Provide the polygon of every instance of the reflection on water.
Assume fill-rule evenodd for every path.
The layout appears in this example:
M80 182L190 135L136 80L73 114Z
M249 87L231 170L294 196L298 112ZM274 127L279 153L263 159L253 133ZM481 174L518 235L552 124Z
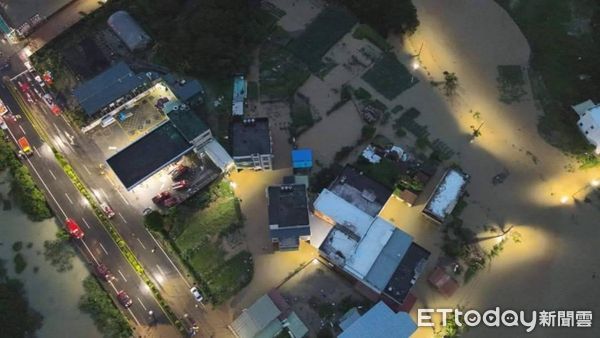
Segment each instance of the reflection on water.
M59 338L67 337L101 337L89 316L79 311L78 306L78 301L83 292L82 280L89 275L84 262L77 256L73 263L73 270L62 273L56 272L55 268L45 261L43 253L43 241L48 240L53 240L58 227L54 220L49 220L42 222L31 222L13 203L12 210L3 210L0 202L0 257L6 261L6 268L10 276L18 278L24 283L30 306L43 315L43 327L36 333L40 337ZM16 275L14 271L12 243L22 240L23 244L21 251L27 262L27 267L20 275ZM9 184L5 173L0 173L0 191L5 199L9 189ZM28 249L28 243L33 243L32 247ZM37 266L37 272L33 271Z

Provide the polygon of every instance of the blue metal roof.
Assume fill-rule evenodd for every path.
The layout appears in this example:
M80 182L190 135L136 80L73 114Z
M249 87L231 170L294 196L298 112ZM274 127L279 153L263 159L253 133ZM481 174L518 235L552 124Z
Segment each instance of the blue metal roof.
M373 264L365 278L371 285L375 286L378 290L383 291L393 275L409 248L412 242L411 236L404 232L398 229L395 229L392 235Z
M398 338L408 338L416 331L417 326L411 318L409 314L405 312L394 313L387 305L380 301L372 308L353 323L337 337L342 338L361 338L365 337L376 338L387 338L391 337Z
M169 73L163 77L164 80L167 84L173 93L180 101L185 103L192 99L199 94L203 93L203 88L201 84L198 80L185 78L177 79L174 74ZM184 80L183 82L180 80Z
M144 74L134 74L133 72L125 62L121 61L90 80L76 87L73 91L75 97L88 116L90 116L94 114L111 103L124 96L143 84L148 80Z
M298 169L308 168L312 168L312 163L313 159L312 150L310 149L298 149L292 151L292 160L293 168Z

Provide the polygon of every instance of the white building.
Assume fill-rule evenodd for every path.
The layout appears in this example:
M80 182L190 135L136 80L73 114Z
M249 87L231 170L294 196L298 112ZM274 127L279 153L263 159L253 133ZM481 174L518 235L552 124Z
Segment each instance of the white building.
M600 105L596 105L590 100L589 100L572 107L579 114L578 126L581 131L591 144L596 147L595 153L600 154Z

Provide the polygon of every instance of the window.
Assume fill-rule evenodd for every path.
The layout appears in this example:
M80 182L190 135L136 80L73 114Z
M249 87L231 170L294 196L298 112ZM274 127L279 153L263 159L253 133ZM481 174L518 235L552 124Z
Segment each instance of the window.
M579 126L582 127L583 125L582 121L581 123L580 121Z

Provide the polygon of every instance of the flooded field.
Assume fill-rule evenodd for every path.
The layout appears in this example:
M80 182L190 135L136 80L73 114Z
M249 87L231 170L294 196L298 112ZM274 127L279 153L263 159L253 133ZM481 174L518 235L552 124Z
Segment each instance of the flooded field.
M4 210L4 203L0 203L0 258L5 260L8 273L10 277L17 278L23 282L26 290L30 306L40 313L43 317L43 325L36 335L40 337L55 338L68 336L73 337L101 337L89 316L79 311L78 306L79 299L83 292L82 280L89 275L84 262L77 256L73 262L73 269L67 272L60 273L44 259L43 248L44 241L54 239L58 226L53 219L40 222L32 222L12 203L10 210ZM19 252L23 255L27 264L23 272L16 275L13 260L15 253L12 246L17 241L22 241L22 247ZM9 183L6 173L1 173L0 178L0 192L4 200L8 197Z

